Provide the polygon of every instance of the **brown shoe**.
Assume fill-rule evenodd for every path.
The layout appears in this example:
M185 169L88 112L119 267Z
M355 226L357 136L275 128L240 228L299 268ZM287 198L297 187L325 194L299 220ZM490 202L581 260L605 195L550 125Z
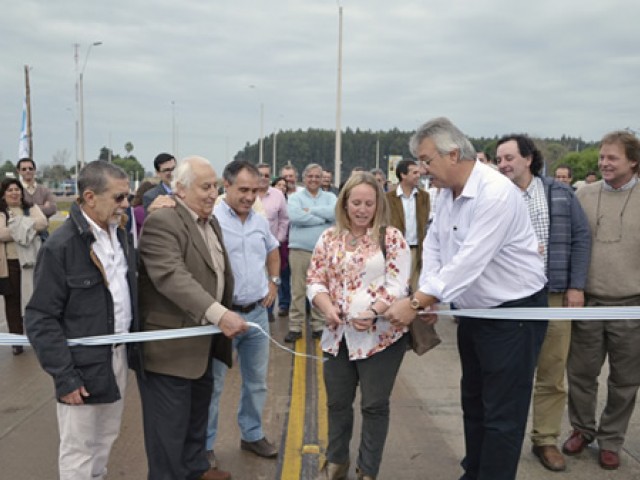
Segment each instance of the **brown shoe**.
M610 450L601 449L599 453L599 463L602 468L608 470L615 470L619 468L620 462L618 453Z
M532 451L540 461L543 466L549 470L558 472L566 470L566 465L565 460L562 454L555 445L547 445L537 446L533 445Z
M326 461L323 467L316 478L316 480L347 480L348 476L349 468L349 461L343 464L339 464L333 463Z
M228 472L212 468L205 472L204 472L200 478L200 480L230 480L232 475Z
M576 455L582 452L586 446L590 444L592 440L589 440L583 433L578 430L574 430L571 434L569 438L565 441L562 448L562 452L570 456Z
M252 442L248 442L241 439L241 449L244 450L249 451L259 456L266 458L273 458L277 457L278 453L278 449L270 442L264 437L258 441Z

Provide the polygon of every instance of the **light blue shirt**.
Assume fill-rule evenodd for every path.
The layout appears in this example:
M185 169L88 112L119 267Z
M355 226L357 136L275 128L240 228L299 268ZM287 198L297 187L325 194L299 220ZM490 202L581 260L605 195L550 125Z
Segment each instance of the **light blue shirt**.
M312 252L321 234L335 222L335 212L336 196L332 193L319 190L315 198L305 189L290 196L288 200L288 212L290 224L289 241L289 249L300 249Z
M271 233L267 219L251 210L243 223L236 213L226 202L222 201L215 207L213 212L222 228L224 245L227 251L234 277L234 284L233 303L239 305L247 305L262 299L268 294L268 284L266 268L267 255L273 250L279 247L279 243Z

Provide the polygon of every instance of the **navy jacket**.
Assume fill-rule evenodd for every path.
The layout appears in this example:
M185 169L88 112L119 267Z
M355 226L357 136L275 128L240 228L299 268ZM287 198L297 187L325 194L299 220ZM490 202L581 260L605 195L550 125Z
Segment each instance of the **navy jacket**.
M548 279L548 287L550 292L563 292L570 288L584 290L586 283L591 251L591 233L587 218L579 202L572 189L566 185L551 178L540 177L543 183L548 206L550 223L549 232L549 242L547 251L548 259L547 275Z
M34 274L34 293L26 308L24 321L27 335L43 368L53 377L57 400L84 385L91 396L85 398L85 403L110 403L121 399L112 366L112 345L96 346L68 346L66 339L114 333L114 310L112 298L99 261L91 246L95 239L78 204L73 204L70 210L70 216L45 242L39 252ZM132 238L123 228L118 228L117 235L128 261L128 279L133 320L130 331L138 331L136 264ZM139 356L138 346L129 346L129 363L132 368L138 362Z

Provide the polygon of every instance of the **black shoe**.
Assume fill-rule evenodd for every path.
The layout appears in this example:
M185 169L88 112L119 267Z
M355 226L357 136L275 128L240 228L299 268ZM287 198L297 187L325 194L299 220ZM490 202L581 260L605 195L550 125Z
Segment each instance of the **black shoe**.
M23 346L13 346L12 348L12 352L14 356L16 356L21 354L25 351L24 350Z
M317 331L313 331L312 334L312 338L315 339L321 339L323 332L323 330L319 330Z
M268 319L269 323L273 323L275 322L275 318L273 312L268 312Z
M289 331L286 336L285 335L284 341L288 343L295 343L298 339L302 338L302 334L301 332L293 331Z
M289 309L287 308L280 308L278 312L278 316L283 317L285 317L289 315Z

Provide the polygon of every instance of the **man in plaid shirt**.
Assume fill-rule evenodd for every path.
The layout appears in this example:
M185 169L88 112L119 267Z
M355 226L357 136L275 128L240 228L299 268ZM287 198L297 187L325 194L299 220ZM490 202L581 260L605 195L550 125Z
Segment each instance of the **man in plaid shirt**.
M548 280L549 307L584 307L584 290L589 263L591 243L590 232L587 219L572 189L566 185L553 179L539 176L543 165L542 155L528 135L513 134L502 137L498 142L496 158L500 172L509 177L522 192L539 245L539 252L543 256ZM551 321L549 325L538 359L533 398L533 426L532 435L533 451L545 468L554 471L563 471L566 467L564 457L556 446L567 396L564 384L564 373L570 345L571 331L571 321Z

